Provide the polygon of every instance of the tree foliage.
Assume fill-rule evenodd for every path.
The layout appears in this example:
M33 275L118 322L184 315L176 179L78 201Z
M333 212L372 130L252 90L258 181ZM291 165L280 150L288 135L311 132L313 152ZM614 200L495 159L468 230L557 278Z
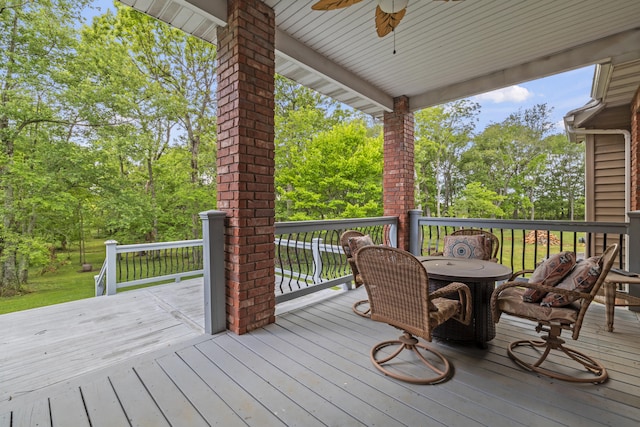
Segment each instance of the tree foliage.
M470 121L477 112L463 101L452 105L430 108L416 114L416 146L417 200L426 207L427 214L461 216L500 217L518 219L573 219L582 217L584 201L584 146L569 143L565 135L554 133L550 119L551 110L544 103L511 114L502 123L492 123L477 135L473 135Z
M202 233L198 213L216 205L216 48L119 3L87 24L80 15L90 0L0 1L0 225L0 296L20 292L31 267L41 267L55 260L57 248L77 245L83 263L83 242L89 232L124 243L197 238ZM570 144L564 136L551 132L550 111L544 104L517 113L475 135L479 105L465 99L415 113L416 201L428 214L516 218L572 219L581 217L584 203L583 146ZM276 217L277 221L375 216L382 214L382 129L378 122L282 77L276 76L275 110Z
M376 137L370 137L363 122L335 125L331 130L319 134L307 144L303 153L292 160L288 168L278 171L277 180L278 203L280 207L278 213L289 220L327 219L377 216L382 214L382 138L380 134Z

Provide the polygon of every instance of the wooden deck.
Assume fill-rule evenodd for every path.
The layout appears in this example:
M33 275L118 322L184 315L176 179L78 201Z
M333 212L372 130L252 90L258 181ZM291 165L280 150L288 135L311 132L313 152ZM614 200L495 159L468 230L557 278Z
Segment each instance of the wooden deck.
M226 333L210 336L202 335L198 325L202 313L200 284L187 282L86 300L0 316L0 426L130 426L286 425L475 426L578 426L637 426L640 418L640 321L635 313L617 308L614 333L606 332L604 306L594 303L589 312L579 341L569 343L602 361L609 370L610 380L601 385L566 383L541 377L521 370L507 358L505 348L511 339L535 335L532 323L506 317L498 324L497 335L487 349L441 342L432 343L455 365L454 378L440 385L420 386L407 384L382 376L369 362L369 350L376 342L398 336L396 329L352 314L350 305L365 295L362 288L278 316L277 323L242 336Z

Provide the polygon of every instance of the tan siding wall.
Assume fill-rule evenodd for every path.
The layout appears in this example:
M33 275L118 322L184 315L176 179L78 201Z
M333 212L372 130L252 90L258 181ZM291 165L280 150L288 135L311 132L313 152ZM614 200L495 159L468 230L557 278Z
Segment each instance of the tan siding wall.
M636 93L629 109L630 116L632 140L631 145L631 184L630 188L631 196L631 210L640 210L640 163L638 158L640 150L640 88Z
M592 185L591 193L593 209L588 220L595 221L606 221L625 222L625 165L624 138L620 135L591 135L593 146L593 180L586 185Z
M625 204L625 144L623 135L592 135L587 137L587 167L586 188L587 206L586 219L590 221L611 222L624 222L626 213ZM605 245L604 236L596 234L592 249L592 254L600 254ZM607 236L607 244L617 242L618 236Z

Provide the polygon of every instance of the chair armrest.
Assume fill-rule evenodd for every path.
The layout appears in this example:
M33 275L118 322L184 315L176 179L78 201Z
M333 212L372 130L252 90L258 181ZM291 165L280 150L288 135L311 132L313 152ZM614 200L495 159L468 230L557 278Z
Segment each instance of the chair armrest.
M451 317L464 325L469 325L471 321L472 309L472 302L470 289L466 284L459 282L452 282L446 286L438 289L430 293L430 298L439 298L457 294L461 305L461 309L460 313Z
M534 272L536 270L530 269L525 269L513 273L511 277L509 278L508 282L514 281L518 276L523 276L526 274L530 274Z

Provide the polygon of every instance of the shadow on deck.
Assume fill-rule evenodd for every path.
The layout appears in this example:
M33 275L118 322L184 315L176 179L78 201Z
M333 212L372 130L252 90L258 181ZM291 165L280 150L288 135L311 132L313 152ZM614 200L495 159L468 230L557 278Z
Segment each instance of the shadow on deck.
M88 426L150 425L154 426L247 425L384 425L510 426L521 425L601 425L636 426L640 415L640 323L636 314L619 308L616 312L616 331L606 333L604 307L596 303L589 309L579 341L570 344L601 360L609 370L610 380L600 385L566 383L537 376L517 368L506 356L506 344L513 339L535 336L531 323L505 316L497 326L497 335L486 350L443 342L433 343L455 366L453 379L435 386L416 386L387 378L374 369L369 360L369 350L376 342L399 335L396 329L355 315L350 308L353 302L365 296L362 288L278 316L276 323L242 336L226 333L210 336L201 334L201 284L186 282L129 292L110 297L76 301L66 308L45 308L0 316L0 328L3 332L0 355L0 427L29 425Z

